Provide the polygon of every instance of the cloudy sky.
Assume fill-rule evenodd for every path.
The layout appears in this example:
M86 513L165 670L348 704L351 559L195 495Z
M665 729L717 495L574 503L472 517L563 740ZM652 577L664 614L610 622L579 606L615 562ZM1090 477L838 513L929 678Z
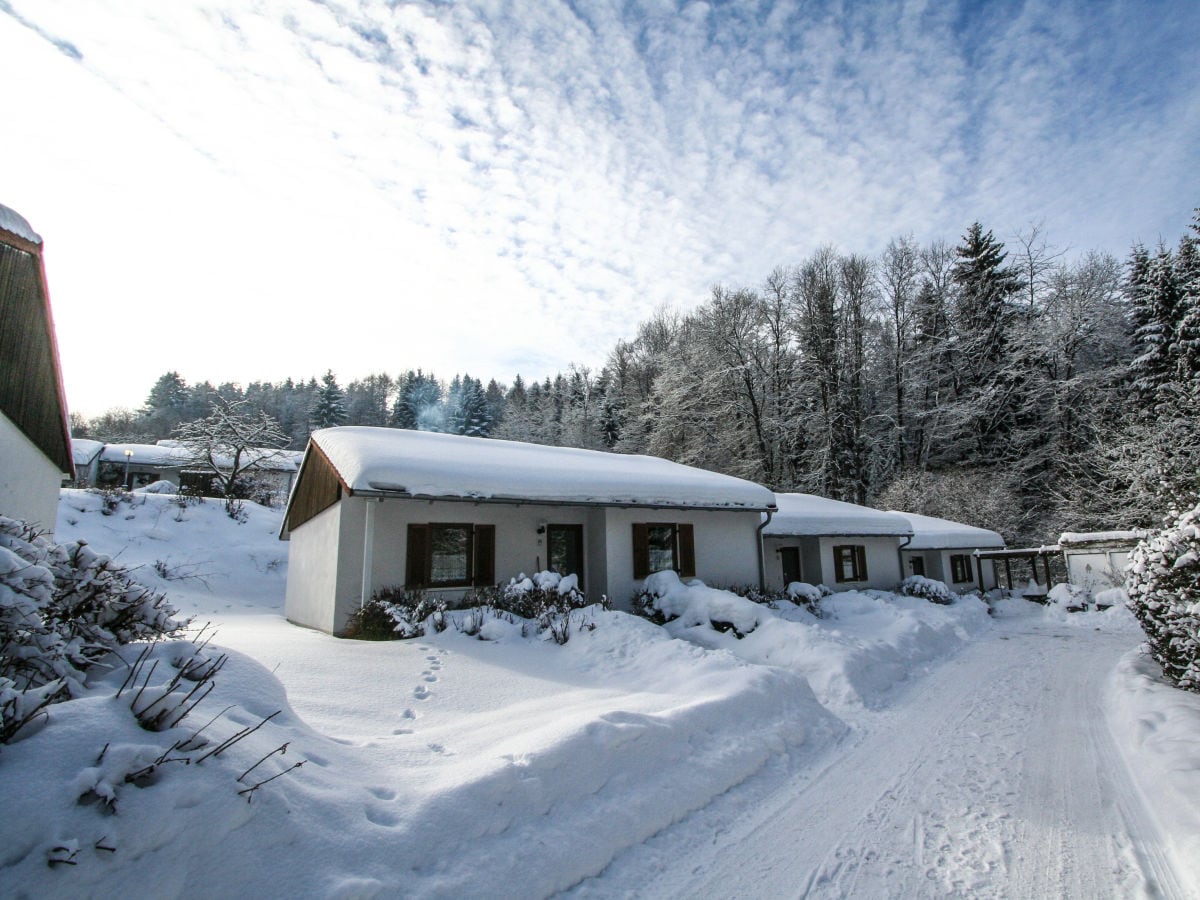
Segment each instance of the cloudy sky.
M703 300L714 283L756 286L774 266L799 262L822 244L874 254L895 234L954 240L976 219L1005 240L1037 221L1057 245L1125 254L1134 241L1178 240L1200 200L1200 2L681 2L398 2L311 0L0 0L0 81L5 88L0 197L42 233L69 403L84 415L142 403L155 378L173 368L190 381L276 380L334 371L341 380L417 367L480 377L545 376L575 363L598 366L613 343L661 304L687 308Z

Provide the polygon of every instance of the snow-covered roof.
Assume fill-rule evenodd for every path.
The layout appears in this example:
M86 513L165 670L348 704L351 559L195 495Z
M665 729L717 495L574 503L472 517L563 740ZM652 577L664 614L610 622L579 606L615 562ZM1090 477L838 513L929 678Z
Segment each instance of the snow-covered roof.
M902 516L908 520L913 532L913 538L903 549L910 550L943 549L996 549L1005 547L1004 538L997 532L940 518L897 511L892 511L897 515Z
M723 508L764 510L774 506L775 496L769 489L745 480L690 467L658 458L381 427L351 426L315 431L311 442L327 457L347 486L356 493L384 492L426 497L689 508Z
M909 536L913 531L907 519L901 515L808 494L794 493L780 493L776 495L778 511L762 533L767 536Z
M182 448L166 446L155 444L122 443L118 444L106 444L101 455L102 461L124 464L127 458L131 465L145 465L159 467L174 467L186 465L193 460L192 454Z
M156 444L106 444L101 456L102 461L123 464L126 460L125 451L131 451L130 464L158 467L183 467L197 464L197 457L189 450L173 441L164 441ZM281 451L262 448L248 448L241 462L245 465L256 460L258 469L273 471L295 471L299 465L296 451ZM231 466L232 457L219 455L215 458L218 465L223 468Z
M1067 532L1061 534L1059 540L1059 546L1066 546L1080 544L1116 543L1135 543L1147 536L1148 532L1141 530L1114 530L1112 531L1079 533Z
M34 244L42 244L42 239L32 228L26 219L9 207L0 204L0 228L13 234L22 239Z
M103 442L80 438L71 438L71 445L73 461L77 466L85 466L90 464L105 446Z

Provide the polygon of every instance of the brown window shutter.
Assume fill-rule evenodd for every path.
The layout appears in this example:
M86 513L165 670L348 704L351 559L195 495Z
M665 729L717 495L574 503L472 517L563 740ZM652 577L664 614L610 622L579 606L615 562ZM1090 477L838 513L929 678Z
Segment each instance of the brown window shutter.
M861 545L856 545L855 549L858 563L857 569L858 575L858 579L864 581L868 580L868 576L865 550L865 546Z
M473 582L475 586L491 586L495 584L495 525L475 525L474 530L474 537L473 541L474 555Z
M406 576L405 583L408 588L420 587L426 585L429 579L429 525L409 524L407 532L406 567Z
M644 523L633 523L633 576L636 581L648 577L649 569L648 525Z
M694 529L692 523L680 523L677 525L679 576L684 577L696 577L696 567L694 543Z

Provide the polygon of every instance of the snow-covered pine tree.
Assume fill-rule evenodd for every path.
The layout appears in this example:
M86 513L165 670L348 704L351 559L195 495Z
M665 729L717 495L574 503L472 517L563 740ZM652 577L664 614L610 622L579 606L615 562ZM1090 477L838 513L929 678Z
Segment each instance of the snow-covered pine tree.
M432 373L426 374L419 369L415 372L409 370L404 377L393 409L392 420L393 427L415 430L434 431L443 431L445 411L442 404L442 385Z
M1176 362L1176 376L1181 382L1190 383L1200 381L1200 209L1196 209L1189 233L1182 238L1175 256L1175 278L1178 292L1179 320L1175 338Z
M1006 254L1003 244L977 222L971 225L955 250L957 259L951 272L955 287L951 319L957 403L952 442L966 462L987 464L1000 461L1006 456L1008 435L1018 407L1021 372L1008 365L1013 325L1016 319L1012 299L1021 288L1016 272L1005 266Z
M340 426L346 424L347 416L345 397L330 369L326 371L309 412L309 420L312 430Z
M1200 505L1178 516L1172 525L1157 535L1141 542L1132 553L1126 580L1130 608L1139 621L1146 635L1152 656L1161 665L1166 678L1180 688L1200 693Z
M1135 327L1134 340L1137 355L1130 365L1133 394L1145 414L1152 415L1154 408L1161 399L1163 387L1175 381L1178 355L1177 334L1182 314L1179 287L1176 281L1174 255L1168 248L1162 247L1152 258L1140 248L1135 249L1129 268L1129 295Z

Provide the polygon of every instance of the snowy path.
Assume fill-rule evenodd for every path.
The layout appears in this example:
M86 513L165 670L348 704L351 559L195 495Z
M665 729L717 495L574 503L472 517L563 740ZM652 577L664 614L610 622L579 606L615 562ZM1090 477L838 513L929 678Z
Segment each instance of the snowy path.
M993 637L979 641L917 684L887 712L862 714L854 731L815 766L800 773L765 776L730 793L648 843L621 856L601 876L576 888L582 896L633 893L643 896L786 897L1021 896L1025 897L1190 896L1176 877L1157 830L1120 759L1101 706L1104 683L1121 654L1137 643L1137 637L1048 624L1027 618L999 623Z

